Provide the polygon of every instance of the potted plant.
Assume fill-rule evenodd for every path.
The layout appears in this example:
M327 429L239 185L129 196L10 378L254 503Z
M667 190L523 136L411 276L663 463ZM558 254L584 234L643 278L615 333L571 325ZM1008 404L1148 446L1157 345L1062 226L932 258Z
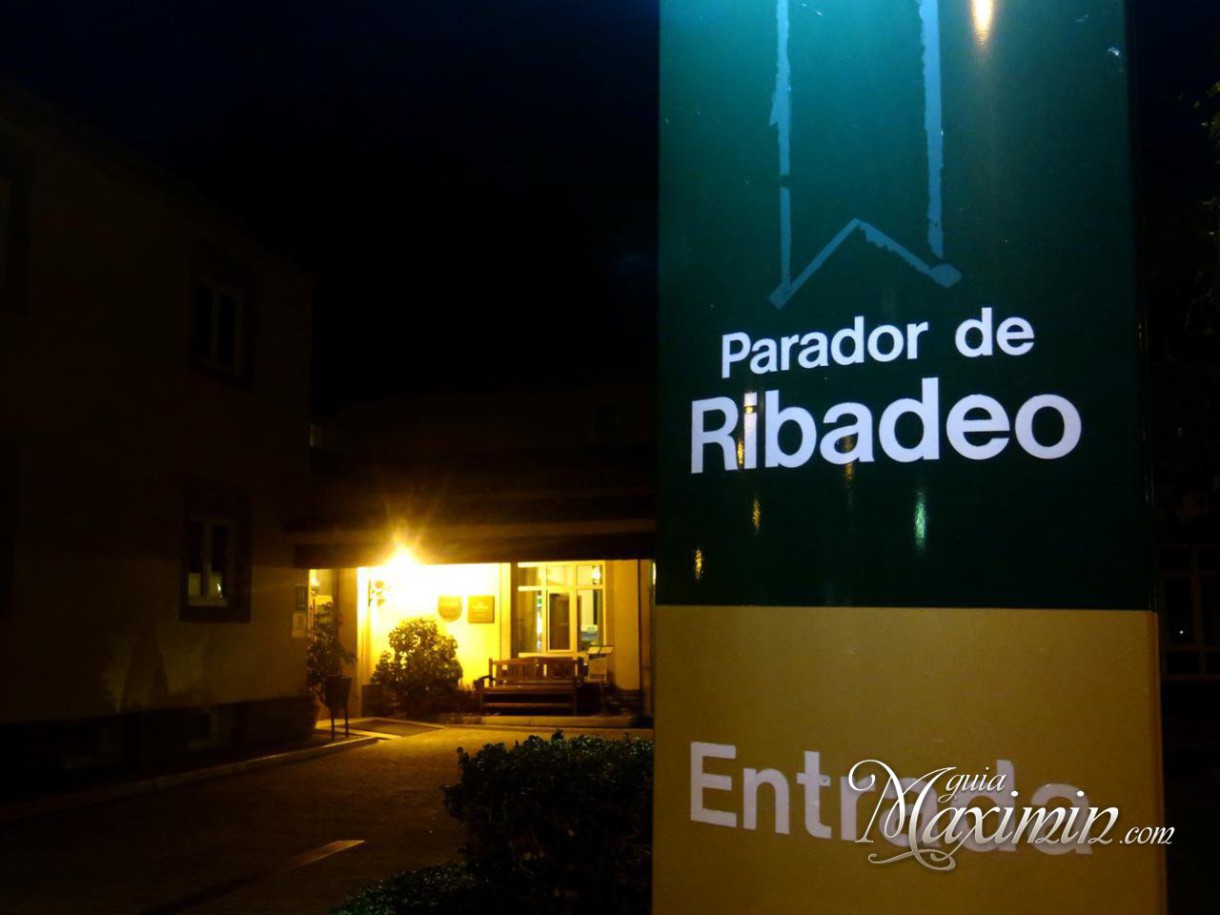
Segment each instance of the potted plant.
M319 703L332 710L346 707L351 685L351 677L343 674L343 666L355 661L355 655L344 647L340 642L341 611L329 601L318 610L309 643L307 657L307 687Z

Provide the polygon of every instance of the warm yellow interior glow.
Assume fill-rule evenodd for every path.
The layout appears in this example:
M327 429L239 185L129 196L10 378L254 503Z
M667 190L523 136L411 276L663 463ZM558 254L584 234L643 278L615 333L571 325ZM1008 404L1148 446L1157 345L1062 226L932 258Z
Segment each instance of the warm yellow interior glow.
M358 568L358 607L361 630L362 676L368 679L381 652L389 649L389 634L399 624L410 619L423 618L435 620L442 632L455 638L466 684L487 671L488 659L502 656L501 627L510 617L511 607L501 586L501 566L497 564L431 565L424 562L408 547L400 544L381 566ZM467 613L469 598L476 596L492 597L494 623L470 623ZM437 603L442 599L459 598L462 608L461 616L455 620L441 619Z
M976 41L981 44L986 44L991 35L995 9L994 0L972 0L972 14Z

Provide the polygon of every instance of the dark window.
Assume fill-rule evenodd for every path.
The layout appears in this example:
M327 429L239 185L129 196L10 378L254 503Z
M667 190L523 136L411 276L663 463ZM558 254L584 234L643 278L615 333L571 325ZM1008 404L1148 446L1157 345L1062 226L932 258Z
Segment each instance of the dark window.
M253 380L254 301L257 283L255 273L241 262L214 246L200 241L195 243L189 303L189 355L191 367L198 373L241 387L251 388Z
M197 622L248 622L250 618L250 498L223 485L193 479L187 485L181 608L180 620Z
M192 296L191 335L191 355L194 366L211 374L241 379L245 373L242 359L244 320L244 297L241 291L207 279L200 279L195 282Z

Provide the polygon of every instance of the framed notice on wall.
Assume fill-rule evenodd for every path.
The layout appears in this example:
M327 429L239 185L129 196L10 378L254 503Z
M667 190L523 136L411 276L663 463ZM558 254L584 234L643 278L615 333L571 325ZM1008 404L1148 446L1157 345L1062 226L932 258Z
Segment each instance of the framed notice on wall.
M450 622L454 622L460 619L462 612L462 596L447 596L443 595L438 598L437 612L443 621Z
M494 595L476 595L468 598L468 622L489 624L495 621L494 607L495 601Z

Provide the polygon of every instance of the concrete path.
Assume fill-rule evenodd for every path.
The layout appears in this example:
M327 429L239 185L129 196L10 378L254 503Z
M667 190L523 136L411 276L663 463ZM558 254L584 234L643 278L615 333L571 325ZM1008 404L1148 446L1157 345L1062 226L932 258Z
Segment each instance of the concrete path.
M338 754L0 826L0 912L108 915L169 915L178 911L199 915L274 913L323 915L361 887L396 872L453 859L463 840L461 826L444 812L440 787L457 780L456 749L461 746L472 752L486 743L521 741L529 732L486 728L444 728Z

